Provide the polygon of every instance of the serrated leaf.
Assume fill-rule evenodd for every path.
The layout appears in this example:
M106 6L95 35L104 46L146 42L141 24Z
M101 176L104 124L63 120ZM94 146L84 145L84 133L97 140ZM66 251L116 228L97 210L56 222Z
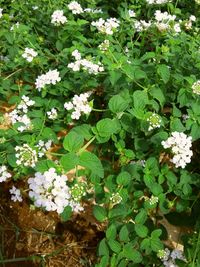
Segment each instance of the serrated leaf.
M75 132L74 131L70 131L65 137L63 143L63 145L64 149L70 152L76 152L82 147L84 143L84 139L83 136L79 135Z
M108 105L110 110L114 113L118 113L123 111L128 107L129 103L128 101L127 101L119 95L116 95L112 97L109 101Z
M100 160L99 159L96 155L90 152L84 151L86 152L82 152L79 158L79 164L84 167L89 169L91 171L92 175L96 175L102 178L104 177L104 170Z
M124 225L121 229L119 233L119 237L120 241L128 242L129 240L129 232L126 225Z
M64 209L64 210L60 215L63 222L65 222L70 219L70 218L72 214L72 210L71 206L66 206Z
M125 257L130 260L134 262L134 263L138 263L142 262L142 256L140 252L135 249L132 248L131 245L127 244L129 245L124 246L124 250L123 251L124 257Z
M121 245L118 241L114 240L112 240L112 239L108 241L108 244L112 251L116 253L119 253L121 250Z
M165 84L169 81L170 77L170 73L169 68L168 66L164 64L159 64L161 65L158 65L157 73L159 74Z
M144 224L147 219L147 212L143 209L141 209L139 213L136 215L135 219L135 223L140 224Z
M131 175L127 172L123 171L125 172L122 172L118 175L116 180L119 185L121 185L125 186L129 184L131 180Z
M106 221L107 216L107 212L106 209L100 206L95 205L93 208L93 213L95 217L98 221L103 222L105 219Z
M67 153L67 154L61 157L60 162L65 171L67 171L71 170L75 168L75 166L77 166L79 162L79 158L78 157L75 153L71 152L72 153Z
M107 255L105 256L109 255L109 250L108 246L106 242L106 239L105 238L101 240L98 247L98 252L99 256L100 256Z
M106 231L106 238L109 239L115 239L117 234L116 226L113 224L112 223Z
M148 229L145 225L141 224L135 224L135 231L138 236L142 238L145 238L146 237L148 233Z

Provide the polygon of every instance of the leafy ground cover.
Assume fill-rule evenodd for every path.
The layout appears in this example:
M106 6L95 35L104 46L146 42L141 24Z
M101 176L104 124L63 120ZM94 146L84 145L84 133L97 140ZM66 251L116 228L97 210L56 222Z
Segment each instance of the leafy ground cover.
M0 263L5 266L19 266L19 262L23 262L23 266L88 266L104 267L179 266L195 267L200 265L199 196L200 179L199 164L200 113L199 109L200 99L200 45L199 24L200 4L199 0L186 1L172 0L138 0L110 1L90 0L78 1L48 0L10 1L0 1L0 50L0 142L1 228Z

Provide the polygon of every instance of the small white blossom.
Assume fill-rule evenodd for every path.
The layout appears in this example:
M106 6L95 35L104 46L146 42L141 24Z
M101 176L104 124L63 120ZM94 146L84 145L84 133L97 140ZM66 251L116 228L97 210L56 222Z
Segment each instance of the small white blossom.
M109 47L110 43L109 40L105 40L98 46L101 51L107 51Z
M54 108L51 109L51 110L47 112L47 115L49 119L54 120L57 118L58 114L56 109Z
M52 140L48 140L46 143L42 140L39 140L38 144L36 146L38 149L38 157L40 157L40 158L44 156L45 152L49 150L50 149L52 144Z
M2 13L3 9L1 8L0 8L0 19L3 15Z
M29 189L30 189L29 194L29 198L33 199L35 207L42 207L49 211L57 211L57 213L61 214L66 206L71 206L73 211L78 212L83 210L83 207L77 202L73 200L70 191L70 189L67 184L67 180L68 180L67 176L63 175L58 175L53 167L49 169L49 170L43 173L37 172L34 177L28 179Z
M32 149L28 144L23 144L23 146L17 146L16 145L15 150L17 153L15 155L17 159L16 162L17 165L22 165L26 167L35 167L36 162L38 161L37 154L36 150Z
M73 99L72 97L72 102L67 102L64 104L64 108L68 110L73 110L71 116L72 119L78 120L80 118L81 114L89 114L92 110L92 109L89 104L88 99L90 95L90 93L83 93L78 96L79 95L74 95Z
M33 11L34 10L36 10L40 7L36 6L32 6Z
M149 4L164 4L172 1L168 0L147 0L145 1Z
M69 4L68 5L69 10L71 10L73 14L80 14L84 12L81 6L78 2L74 1L73 1Z
M86 8L85 7L84 12L88 13L99 14L97 13L102 13L104 12L100 9L96 9Z
M37 56L38 54L36 51L31 48L25 48L25 50L23 54L22 55L23 59L24 58L29 62L30 62L34 59L33 58Z
M113 206L119 204L122 200L122 198L118 192L117 193L113 193L111 197L110 196L110 200Z
M159 201L158 197L152 195L150 199L149 200L150 205L153 205L159 202Z
M63 10L58 10L54 11L51 17L51 23L57 26L61 24L63 24L67 22L67 18L62 14L64 14Z
M55 85L56 83L61 81L61 79L59 75L59 73L56 68L55 70L50 70L45 74L41 74L43 75L38 76L35 83L36 87L38 90L39 91L47 85L51 84Z
M194 94L200 95L200 80L196 81L194 84L193 82L192 89Z
M0 182L4 182L5 181L11 177L11 174L7 171L7 167L5 165L1 165L3 166L0 166Z
M136 13L132 10L128 10L129 17L131 17L131 18L136 16Z
M137 32L145 31L146 30L150 27L151 27L152 23L150 22L151 21L147 22L143 20L137 21L137 19L134 23L134 27Z
M90 24L93 26L97 28L99 32L109 35L112 35L114 31L115 30L119 27L120 23L116 18L110 18L106 20L105 20L101 18L97 21L94 21Z
M11 200L13 200L15 202L20 201L18 202L22 202L23 201L20 190L18 189L14 186L12 186L12 187L9 191L11 195Z
M20 27L18 26L20 25L18 21L17 23L12 26L11 26L10 30L12 31Z
M191 158L193 154L192 149L191 151L192 142L192 138L191 136L187 137L188 136L181 132L172 132L171 136L165 141L160 142L165 149L170 148L174 156L173 157L171 160L175 165L176 168L181 167L181 168L185 168L186 164L191 162Z
M160 128L162 120L161 119L159 115L155 113L154 113L146 120L149 122L149 126L148 131L150 131L156 128Z

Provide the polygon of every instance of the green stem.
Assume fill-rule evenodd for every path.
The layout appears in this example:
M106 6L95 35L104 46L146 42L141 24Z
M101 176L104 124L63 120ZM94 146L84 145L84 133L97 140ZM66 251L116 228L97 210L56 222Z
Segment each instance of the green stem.
M93 111L101 112L108 111L108 109L98 109L92 108Z
M89 140L78 152L77 155L79 155L84 151L85 151L88 146L94 141L96 137L95 136Z
M196 261L197 254L199 250L200 244L200 231L199 231L197 243L195 250L195 251L192 263L192 267L195 267L196 263L195 265L195 259Z
M22 70L23 69L19 69L15 71L3 79L5 80L9 78L18 72Z

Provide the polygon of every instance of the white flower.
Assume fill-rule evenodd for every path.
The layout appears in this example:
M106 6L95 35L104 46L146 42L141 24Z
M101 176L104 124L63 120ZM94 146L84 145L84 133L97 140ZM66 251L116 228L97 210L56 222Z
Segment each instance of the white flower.
M122 200L122 198L118 192L116 193L112 193L111 198L110 196L110 201L111 201L113 206L119 204Z
M37 154L36 150L32 149L28 144L23 144L23 146L17 146L15 147L16 155L15 155L17 159L16 162L17 165L22 165L26 167L35 167L36 162L38 161Z
M61 78L59 77L59 73L56 68L55 70L50 70L45 74L41 74L43 75L38 76L35 83L36 87L38 90L39 91L47 85L51 84L55 85L56 83L61 81Z
M148 131L150 131L156 128L160 128L162 121L159 115L155 113L151 113L153 114L146 120L149 122L149 126Z
M152 195L150 199L149 200L150 205L153 205L159 202L159 201L158 197Z
M12 26L11 26L10 30L12 31L20 27L18 26L20 25L18 21L17 23Z
M195 22L196 21L196 17L193 15L192 14L189 18L190 21Z
M134 27L137 32L139 32L147 30L152 24L149 20L149 22L143 21L145 20L141 20L139 21L135 21L134 23Z
M181 168L185 168L187 164L191 162L191 158L193 154L192 149L191 151L192 141L192 137L186 137L188 136L181 132L172 132L171 136L165 141L160 142L165 149L170 148L171 148L172 152L174 155L172 159L171 160L175 165L176 168L181 167Z
M94 21L90 24L93 26L97 28L99 32L109 35L112 35L114 30L118 28L120 24L119 20L118 20L115 18L110 18L106 20L105 20L101 18L97 21Z
M172 2L169 0L146 0L148 4L163 4L168 2Z
M136 15L136 13L132 10L128 10L129 17L135 17Z
M180 24L179 23L175 23L174 26L174 30L176 33L180 33L181 31Z
M108 50L110 44L109 40L105 40L98 46L101 51L105 51Z
M48 140L46 143L42 140L39 140L38 144L36 146L38 149L38 157L40 158L44 156L45 152L49 150L50 149L52 144L52 140Z
M11 174L7 171L7 167L4 165L3 164L0 168L0 182L4 182L5 181L11 177Z
M14 186L12 186L12 187L9 191L11 195L11 201L12 199L15 203L17 201L22 202L23 201L20 190L18 189Z
M58 114L56 109L54 108L51 109L51 110L47 112L47 115L49 119L54 120L57 118Z
M77 49L72 52L72 56L75 57L75 60L80 60L81 59L81 55Z
M58 25L63 24L67 22L67 18L62 14L64 13L63 10L58 10L54 11L51 17L51 23L57 26Z
M78 2L74 1L73 1L69 4L68 5L69 10L71 10L73 14L79 14L83 13L83 10L81 6Z
M25 48L25 50L23 54L22 55L23 59L24 58L29 62L30 62L34 59L33 58L37 56L38 54L36 51L31 48Z
M200 80L196 81L194 84L193 82L192 89L194 94L200 95Z
M100 9L96 9L86 8L85 7L84 12L89 13L97 14L98 13L102 13L104 12Z
M34 177L28 179L29 189L30 189L29 194L29 198L33 199L35 207L42 207L49 211L57 211L57 213L61 214L66 206L71 206L73 211L77 212L83 210L83 207L81 207L80 203L76 203L72 197L70 192L70 188L67 186L67 182L68 178L64 175L58 175L53 167L49 169L49 170L43 173L37 172Z
M36 6L32 6L33 11L34 10L36 10L40 7Z
M72 97L72 102L67 102L64 104L64 108L68 110L73 110L71 116L72 119L78 120L80 118L81 114L89 114L92 110L92 109L89 104L88 99L91 93L90 92L88 93L84 93L79 95L74 95L73 99Z
M1 8L0 8L0 19L3 15L2 13L3 9Z

